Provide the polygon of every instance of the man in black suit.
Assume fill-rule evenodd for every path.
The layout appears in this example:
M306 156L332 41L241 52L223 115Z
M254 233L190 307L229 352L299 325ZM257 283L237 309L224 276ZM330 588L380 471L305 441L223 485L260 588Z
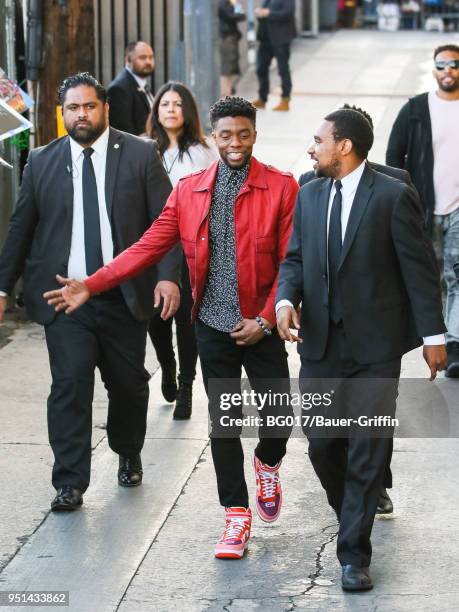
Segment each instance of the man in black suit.
M377 506L377 514L391 514L393 511L393 503L388 493L387 489L392 487L393 480L390 466L393 452L393 440L390 438L386 467L382 487ZM367 161L368 165L374 170L401 181L406 184L414 188L409 172L402 169ZM300 187L321 176L317 171L312 170L302 174L298 180ZM368 121L373 130L373 122L371 117L364 109L345 103L341 108L352 109L362 114Z
M146 42L139 41L128 43L125 52L125 67L108 86L109 116L109 122L112 127L136 135L140 135L146 133L146 122L153 105L153 98L149 78L153 72L155 65L153 49Z
M291 42L296 37L295 12L295 0L263 0L262 7L255 9L258 22L257 39L259 43L257 54L256 71L259 84L259 98L252 103L258 108L265 108L269 93L270 86L269 81L269 70L272 59L276 57L279 75L281 79L282 95L280 103L272 109L278 111L288 111L292 85L289 63Z
M297 341L301 360L300 381L302 390L320 383L316 379L337 379L339 406L351 418L368 415L394 415L402 354L424 343L424 355L433 379L446 364L439 272L424 230L420 202L412 188L370 168L364 161L373 142L373 132L367 120L355 110L341 109L328 115L314 137L309 153L315 162L315 169L325 176L301 187L296 205L293 230L286 259L281 265L276 307L280 335L286 340ZM345 590L362 590L372 588L369 567L371 556L370 536L386 464L391 428L383 438L380 430L367 433L323 431L321 438L309 436L309 457L340 523L336 553L343 567L342 585ZM301 322L295 309L302 303ZM300 329L298 338L289 328Z
M64 123L69 135L31 152L24 173L20 195L0 257L0 289L4 295L11 293L18 278L23 273L25 303L30 316L35 322L44 325L52 377L51 393L48 399L48 432L55 460L51 482L58 492L51 505L53 510L72 510L80 506L90 479L92 411L95 366L99 369L109 395L107 433L109 445L119 456L118 483L123 486L136 486L143 480L140 453L144 441L149 392L148 384L149 376L144 367L145 350L148 321L160 299L164 298L163 317L171 316L178 306L179 292L177 284L180 267L180 254L175 251L168 254L158 266L106 295L96 296L73 317L58 315L43 299L42 294L51 284L57 287L64 276L77 275L81 280L135 242L161 212L172 188L153 143L109 128L106 90L88 72L67 78L60 87L59 93ZM0 297L0 321L6 306L6 297Z

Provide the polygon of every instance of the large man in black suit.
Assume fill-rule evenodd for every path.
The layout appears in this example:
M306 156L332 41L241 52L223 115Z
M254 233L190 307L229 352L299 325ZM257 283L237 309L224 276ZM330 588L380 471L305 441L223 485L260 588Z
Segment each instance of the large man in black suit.
M0 289L4 295L11 293L18 278L23 273L25 302L30 317L45 328L52 378L51 392L48 401L48 426L50 443L55 457L52 481L58 493L52 503L52 510L72 510L79 506L90 479L92 408L95 366L99 369L109 397L107 428L108 444L120 456L119 485L132 486L142 483L140 452L144 442L149 391L144 361L148 321L153 312L153 303L164 299L163 317L171 314L178 305L179 293L177 283L180 266L180 254L174 251L168 254L159 265L105 296L96 296L76 316L68 317L56 313L43 299L42 294L50 285L59 286L54 274L85 277L136 241L161 212L171 190L171 186L153 143L109 128L105 89L89 74L83 73L65 79L59 92L64 122L69 135L31 152L24 173L19 199L0 258ZM6 305L6 297L0 297L0 320Z
M150 45L141 41L128 43L125 52L125 67L108 86L109 114L109 122L112 127L136 135L140 135L146 132L146 121L153 105L153 99L149 79L154 70L155 64L153 51Z
M399 181L371 169L364 161L373 142L373 132L367 120L358 111L342 109L328 115L316 134L309 152L315 162L315 169L325 176L309 183L300 190L295 211L294 226L286 259L281 265L276 307L280 334L286 340L299 342L302 388L310 386L313 379L341 379L339 387L347 392L345 407L350 418L377 413L394 414L402 354L424 343L424 356L434 377L438 369L445 369L446 359L439 274L424 229L420 203L413 189ZM373 437L351 436L346 437L328 436L325 431L322 437L310 437L309 456L340 522L337 546L338 557L343 567L342 585L345 590L361 590L373 587L368 568L371 558L370 536L386 464L389 439L378 432ZM368 380L381 384L376 391L385 393L383 403ZM295 309L302 303L301 323ZM299 337L291 333L290 328L300 329Z

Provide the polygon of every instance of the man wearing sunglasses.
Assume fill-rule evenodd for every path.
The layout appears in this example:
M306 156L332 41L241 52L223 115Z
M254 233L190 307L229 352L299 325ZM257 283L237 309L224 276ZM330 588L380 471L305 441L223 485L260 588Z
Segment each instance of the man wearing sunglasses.
M423 93L412 98L402 107L392 129L385 159L388 165L408 170L421 198L424 209L426 223L432 237L437 257L446 287L446 307L445 318L448 331L446 335L448 362L446 376L459 379L459 281L454 272L453 265L459 261L459 175L457 163L459 152L459 45L449 44L438 47L434 52L434 68L433 73L438 85L435 91Z

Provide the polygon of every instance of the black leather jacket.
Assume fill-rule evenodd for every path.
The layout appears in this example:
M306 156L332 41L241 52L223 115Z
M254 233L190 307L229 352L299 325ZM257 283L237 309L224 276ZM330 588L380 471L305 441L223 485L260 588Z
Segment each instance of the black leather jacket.
M430 234L432 231L433 213L435 206L435 196L433 180L434 161L432 143L432 130L428 102L428 93L423 93L412 98L403 106L398 115L391 131L386 154L386 164L398 168L403 168L409 172L412 180L420 196L424 210L426 224Z
M233 4L228 0L220 0L219 5L219 30L221 36L235 35L239 39L241 38L241 34L237 26L237 23L246 19L246 15L243 13L236 13Z

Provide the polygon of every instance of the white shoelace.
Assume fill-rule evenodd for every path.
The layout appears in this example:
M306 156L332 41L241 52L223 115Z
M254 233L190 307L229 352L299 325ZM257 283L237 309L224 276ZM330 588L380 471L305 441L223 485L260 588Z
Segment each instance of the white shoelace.
M278 472L272 472L263 470L259 470L261 492L263 499L274 497L276 488L279 481L279 476Z
M222 538L223 540L230 539L237 539L240 537L241 533L247 525L248 519L245 517L240 517L232 516L227 518L227 522L224 533Z

